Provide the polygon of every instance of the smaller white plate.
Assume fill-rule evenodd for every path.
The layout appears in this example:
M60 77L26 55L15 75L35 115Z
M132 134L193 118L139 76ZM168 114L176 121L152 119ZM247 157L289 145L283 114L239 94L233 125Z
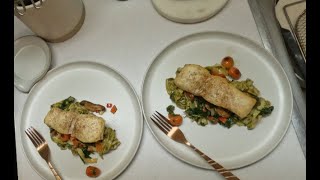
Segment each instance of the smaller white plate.
M48 74L33 87L27 100L24 107L21 118L21 139L25 155L33 168L43 179L55 179L46 163L40 156L31 142L26 135L24 131L31 126L40 132L47 141L50 148L52 164L60 174L62 179L75 180L90 179L86 174L86 167L90 165L98 167L101 171L101 175L95 179L113 179L126 169L133 158L139 146L142 134L143 126L143 117L140 102L136 93L128 81L120 74L111 68L101 64L90 62L78 62L64 65L51 70ZM84 164L78 156L73 156L70 150L62 150L51 140L50 136L49 127L44 122L44 118L50 109L50 105L68 97L73 96L79 101L86 100L103 105L107 103L111 103L117 106L118 110L115 114L112 114L109 108L102 116L106 121L106 125L116 130L117 137L121 143L117 149L104 155L102 160L98 155L92 155L92 157L98 157L98 162L94 164Z
M152 0L153 5L155 9L156 9L158 13L169 20L180 23L198 23L207 20L215 15L227 4L228 0Z
M14 41L14 84L17 89L23 92L29 92L33 85L38 81L45 75L49 68L51 63L51 53L49 48L46 42L40 38L35 36L25 36L18 39Z

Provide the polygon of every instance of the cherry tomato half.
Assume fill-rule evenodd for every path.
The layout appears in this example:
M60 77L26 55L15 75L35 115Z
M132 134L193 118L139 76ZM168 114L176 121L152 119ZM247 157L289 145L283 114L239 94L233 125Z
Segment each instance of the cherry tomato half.
M98 177L101 173L100 169L99 169L96 167L92 166L88 166L86 169L86 175L90 177Z
M223 123L224 123L229 119L225 117L224 117L220 117L217 119Z
M183 119L181 115L177 114L175 115L169 114L169 121L171 125L176 126L180 126L182 123Z
M221 62L221 64L224 68L229 69L234 66L234 61L232 57L228 56L224 58L223 58Z
M241 73L238 68L234 67L231 67L228 71L229 76L233 79L237 80L241 77Z

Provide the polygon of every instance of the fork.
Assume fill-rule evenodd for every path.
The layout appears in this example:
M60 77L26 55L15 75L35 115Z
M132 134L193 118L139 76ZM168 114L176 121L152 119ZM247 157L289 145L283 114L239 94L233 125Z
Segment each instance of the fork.
M49 167L56 179L57 180L62 180L62 179L58 174L51 164L50 159L49 161L49 156L50 150L48 144L41 134L38 132L31 126L31 127L26 130L25 131L25 132L32 142L36 148L41 157L46 161Z
M228 170L226 169L221 165L206 155L190 143L185 137L183 133L177 126L173 126L170 124L168 119L157 111L150 118L165 134L175 141L186 145L190 147L195 151L203 158L206 160L209 165L210 165L224 177L225 179L230 180L241 180L233 174Z

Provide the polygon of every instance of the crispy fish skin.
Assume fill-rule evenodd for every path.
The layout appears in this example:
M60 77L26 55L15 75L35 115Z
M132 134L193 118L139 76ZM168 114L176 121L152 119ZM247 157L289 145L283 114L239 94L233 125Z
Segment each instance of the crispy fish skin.
M212 76L206 69L199 65L191 64L186 64L176 76L174 83L180 88L197 96L202 96L206 100L211 103L215 105L229 110L237 115L242 119L248 115L255 104L256 100L248 95L242 92L233 86L229 84L227 80L219 76Z
M69 111L65 111L55 107L53 107L47 114L44 119L44 123L58 132L64 134L70 134L72 136L85 143L91 143L96 142L103 139L104 130L105 126L105 121L103 118L96 116L92 114L80 114L75 112Z

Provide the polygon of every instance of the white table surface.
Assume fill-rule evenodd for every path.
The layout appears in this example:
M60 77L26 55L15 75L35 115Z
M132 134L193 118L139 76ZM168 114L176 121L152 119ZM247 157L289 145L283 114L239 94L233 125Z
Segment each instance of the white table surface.
M130 0L123 2L112 0L84 0L86 11L86 19L81 29L73 38L61 43L49 43L52 53L52 68L71 62L79 60L88 60L102 63L116 69L130 81L140 96L141 94L143 78L149 65L161 50L174 41L184 36L197 32L213 30L229 32L242 35L259 43L262 43L248 4L246 0L230 0L226 7L218 14L209 20L201 23L188 25L175 23L165 19L156 12L152 6L150 0ZM193 179L224 179L214 171L198 168L180 161L165 150L155 139L144 122L142 141L134 159L123 173L116 178L125 180L134 179ZM293 128L291 124L286 134L276 149L263 159L249 166L240 169L234 170L234 174L245 180L301 180L306 179L306 160L302 152ZM16 142L18 177L22 180L37 180L42 178L32 169L23 152L19 130L21 114L28 95L14 88L14 107ZM34 34L14 16L14 39L27 35Z

